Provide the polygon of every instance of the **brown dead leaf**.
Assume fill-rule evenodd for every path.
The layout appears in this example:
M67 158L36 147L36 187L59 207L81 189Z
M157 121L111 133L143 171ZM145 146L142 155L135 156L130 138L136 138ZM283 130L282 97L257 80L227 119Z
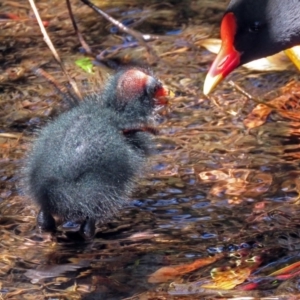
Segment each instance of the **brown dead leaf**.
M155 272L150 275L148 279L149 284L150 283L157 283L166 282L170 280L174 280L177 277L184 274L189 273L204 266L211 264L220 259L225 255L222 254L218 254L220 255L216 255L213 257L208 257L203 259L199 259L189 264L183 265L173 266L163 267L159 269Z
M14 81L21 79L24 75L25 73L25 69L22 67L14 67L16 68L10 67L12 68L9 68L3 72L1 73L0 78L0 83L2 83Z
M246 127L250 129L253 128L263 125L266 121L269 115L272 111L272 109L271 108L267 106L262 104L258 104L247 117L243 122Z
M207 283L201 286L202 288L213 289L220 289L229 290L234 288L238 285L244 282L250 275L252 270L248 267L242 268L234 268L228 267L224 270L221 270L218 268L213 269L212 272L213 282L209 283Z
M295 121L300 121L300 106L299 102L300 96L300 86L298 82L292 82L283 87L280 91L281 95L265 103L269 105L260 104L256 106L243 122L246 127L250 129L260 126L266 122L267 118L272 111L275 111L284 118Z
M261 264L261 260L259 256L255 256L248 259L243 259L238 263L236 267L214 268L211 272L211 276L214 282L202 284L201 288L218 289L229 290L234 288L238 285L244 282L257 267Z
M244 169L230 169L226 170L213 170L201 172L199 174L199 180L208 183L214 183L209 193L217 197L224 194L232 196L245 196L254 197L262 194L268 191L271 185L273 180L272 175L254 170Z

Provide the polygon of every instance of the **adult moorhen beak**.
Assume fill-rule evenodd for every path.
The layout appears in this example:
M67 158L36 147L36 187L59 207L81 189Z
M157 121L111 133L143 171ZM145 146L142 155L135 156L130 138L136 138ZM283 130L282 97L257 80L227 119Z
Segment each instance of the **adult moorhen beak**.
M230 12L223 17L221 25L221 32L222 46L207 75L204 83L203 92L207 96L226 76L239 66L241 53L236 50L234 46L234 39L236 32L237 26L234 14Z

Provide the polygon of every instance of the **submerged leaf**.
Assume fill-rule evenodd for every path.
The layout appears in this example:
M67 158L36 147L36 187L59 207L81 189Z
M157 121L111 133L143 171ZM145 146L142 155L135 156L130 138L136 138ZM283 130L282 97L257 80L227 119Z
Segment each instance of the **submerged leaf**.
M215 262L223 257L223 253L218 255L213 256L215 257L208 257L203 259L199 259L190 264L174 266L163 267L159 269L155 272L150 275L148 279L148 282L153 283L166 282L170 280L172 280L177 277L196 270L197 269Z
M244 282L256 268L260 265L261 261L260 257L256 256L249 259L241 261L241 264L235 267L215 268L211 271L211 275L214 282L202 284L201 288L216 289L220 289L229 290L234 288L238 285Z
M25 276L26 276L34 281L32 282L37 282L42 279L48 278L57 277L61 275L66 272L72 271L76 271L78 269L86 267L90 264L86 261L83 261L78 264L72 264L52 265L42 265L38 267L36 268L38 269L31 269L25 272Z
M248 267L244 268L231 268L229 267L225 269L227 270L213 269L212 271L213 275L213 282L209 283L207 283L201 286L202 288L213 289L222 289L229 290L234 288L238 285L242 283L250 276L252 269Z
M265 123L269 114L273 111L285 118L295 121L300 121L300 107L299 103L300 95L300 87L298 82L291 82L284 87L280 90L282 94L279 96L267 102L268 105L258 104L247 117L244 121L244 125L248 128L253 128L261 125Z
M263 125L266 121L269 115L272 111L272 108L263 104L258 104L252 111L245 119L244 122L243 122L246 127L250 129L253 128Z

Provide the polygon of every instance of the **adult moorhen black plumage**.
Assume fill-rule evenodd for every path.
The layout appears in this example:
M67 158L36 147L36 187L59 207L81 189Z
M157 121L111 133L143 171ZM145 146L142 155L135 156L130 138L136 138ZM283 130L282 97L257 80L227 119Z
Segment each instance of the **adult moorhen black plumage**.
M221 24L221 32L222 46L206 77L203 90L205 94L209 94L216 85L232 71L239 66L256 59L271 55L294 46L300 43L300 1L290 0L231 0L223 18Z
M166 104L167 88L147 70L136 68L129 68L120 71L111 77L102 93L89 96L66 112L60 115L42 129L28 156L25 169L25 184L28 194L38 205L40 209L37 219L38 226L44 230L55 231L56 223L53 216L57 216L66 221L81 221L80 233L86 238L93 237L95 230L95 222L99 220L104 221L110 218L124 205L134 186L134 182L143 169L145 160L151 146L151 135L156 133L154 126L153 114L157 105Z

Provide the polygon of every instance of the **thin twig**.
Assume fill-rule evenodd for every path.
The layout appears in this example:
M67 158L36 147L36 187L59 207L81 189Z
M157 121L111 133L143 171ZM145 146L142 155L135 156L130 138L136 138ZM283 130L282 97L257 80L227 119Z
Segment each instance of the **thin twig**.
M78 100L76 96L74 96L66 86L62 85L55 80L55 78L48 73L46 71L39 67L35 67L33 68L32 69L33 73L36 74L36 75L44 78L52 84L57 92L62 95L63 99L64 99L69 102L67 103L71 106L78 104Z
M49 37L41 19L35 4L34 0L28 0L31 6L37 20L45 41L52 53L57 62L59 63L62 70L65 75L70 83L78 98L78 99L82 99L81 93L80 92L75 82L69 75L64 66L63 62L62 62Z
M261 104L266 106L272 109L278 110L278 108L266 102L264 102L254 97L247 92L241 87L239 85L232 81L229 81L229 84L234 88L241 94L247 98L258 104Z
M142 45L147 49L148 53L152 54L157 61L159 58L153 49L146 42L154 39L158 39L158 37L157 36L153 36L149 34L144 34L144 35L137 31L129 28L118 21L104 12L103 11L88 0L81 0L82 2L90 7L96 12L102 16L107 20L113 24L118 27L119 30L125 33L129 34L137 40Z
M92 51L88 44L87 44L78 28L77 24L76 24L72 10L71 3L70 5L70 0L66 0L67 5L69 13L72 23L73 27L78 38L80 43L87 54L92 55L93 55Z

